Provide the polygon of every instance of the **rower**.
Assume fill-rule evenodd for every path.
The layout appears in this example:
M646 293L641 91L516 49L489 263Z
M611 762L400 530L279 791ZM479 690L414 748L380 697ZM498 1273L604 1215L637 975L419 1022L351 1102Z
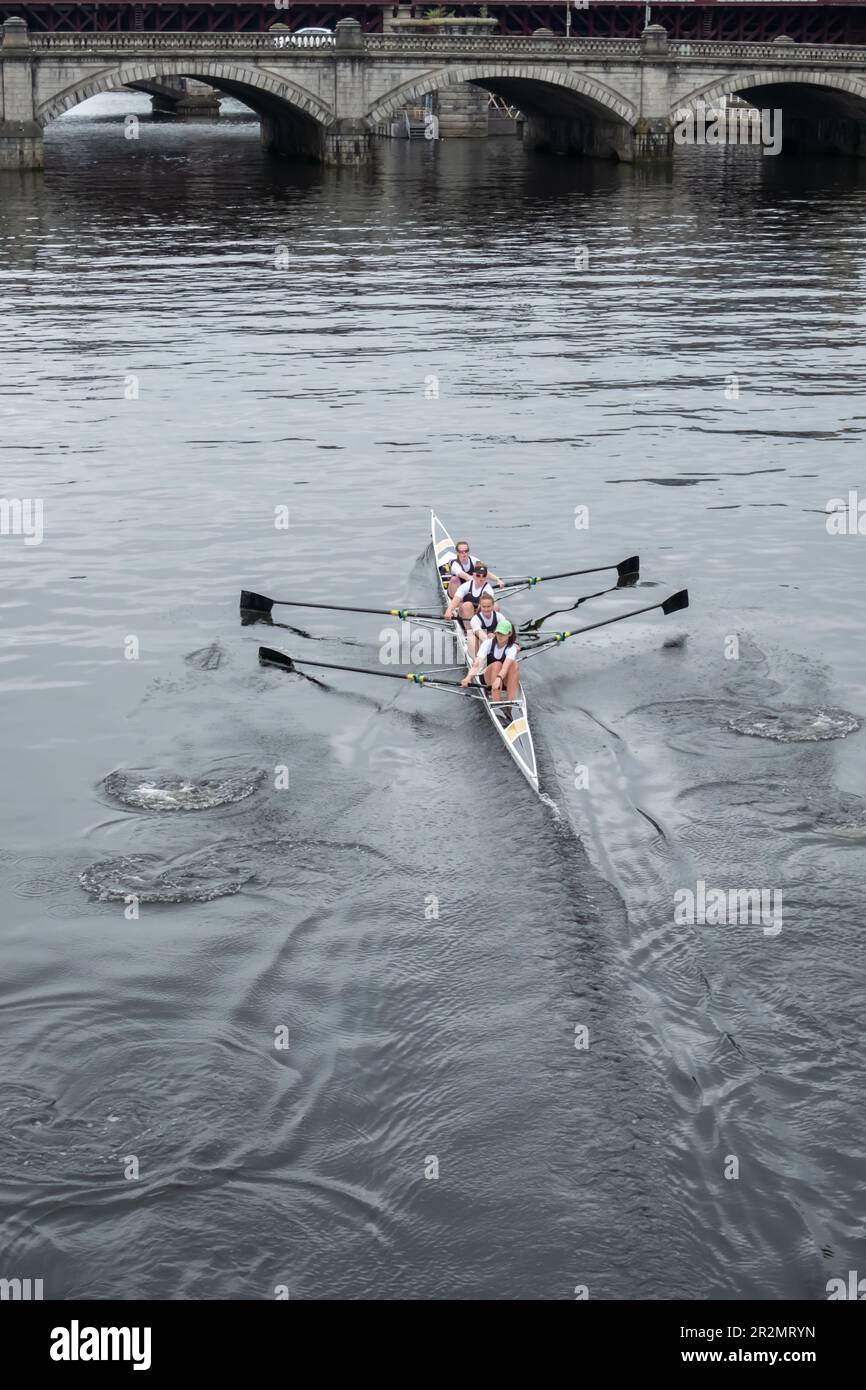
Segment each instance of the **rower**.
M475 567L482 562L477 557L471 554L469 543L465 541L458 541L456 545L456 558L451 563L450 567L451 575L448 586L448 595L449 599L454 597L458 587L470 580ZM496 575L491 573L489 577L498 583L501 588L505 582Z
M460 684L466 688L481 673L490 690L493 702L498 703L502 697L502 690L505 689L507 699L512 702L516 700L519 683L519 673L517 659L520 648L516 640L516 633L510 621L504 618L500 618L492 635L483 642L470 670Z
M465 629L468 631L470 621L478 610L481 598L486 595L494 597L493 590L488 578L488 571L486 566L479 562L474 565L472 578L458 587L446 608L444 616L446 620L452 619L458 610Z
M474 658L482 641L493 634L498 621L505 616L497 606L493 595L488 593L482 593L476 613L470 620L467 638L467 644L468 654Z

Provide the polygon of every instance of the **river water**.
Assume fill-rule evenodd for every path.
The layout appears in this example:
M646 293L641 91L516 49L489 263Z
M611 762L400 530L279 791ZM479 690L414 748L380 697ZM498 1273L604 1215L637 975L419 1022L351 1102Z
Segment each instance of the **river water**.
M133 95L98 98L51 128L46 173L0 177L0 405L3 496L44 501L42 544L2 535L3 980L0 1193L4 1277L41 1277L51 1298L533 1298L824 1298L827 1279L866 1267L860 1188L862 1143L863 891L866 884L864 536L828 534L826 504L863 486L866 169L848 161L793 163L743 150L681 151L671 172L527 156L515 140L382 146L369 170L333 171L268 161L242 114L213 123L141 120L138 140L124 139L123 114L148 109ZM368 608L432 602L429 508L503 574L557 573L641 555L641 583L567 610L606 578L549 582L511 607L571 627L691 589L689 612L635 618L541 655L525 668L544 796L525 785L479 710L452 697L365 676L320 672L322 684L257 665L259 642L325 662L377 665L387 618L282 608L273 627L240 624L239 589ZM698 884L782 893L782 927L679 923L674 895Z

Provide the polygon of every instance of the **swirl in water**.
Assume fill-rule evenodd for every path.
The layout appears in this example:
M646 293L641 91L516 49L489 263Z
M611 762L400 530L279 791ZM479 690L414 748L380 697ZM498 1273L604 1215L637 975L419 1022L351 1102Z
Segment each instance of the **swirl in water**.
M160 811L190 811L205 810L239 802L252 795L262 781L263 774L259 771L246 771L218 777L197 779L169 774L149 774L141 770L114 771L104 779L102 785L107 794L126 805L138 809Z
M841 709L793 709L777 711L748 711L729 720L728 727L739 734L782 742L807 742L843 738L860 728L860 721L853 715Z

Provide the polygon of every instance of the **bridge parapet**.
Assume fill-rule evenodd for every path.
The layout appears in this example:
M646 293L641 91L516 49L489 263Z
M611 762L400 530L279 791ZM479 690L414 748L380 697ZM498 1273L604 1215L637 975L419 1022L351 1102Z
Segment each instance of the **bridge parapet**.
M402 55L412 53L427 55L474 55L487 53L504 56L536 57L541 54L567 60L589 57L639 57L642 51L642 40L598 38L569 39L534 35L407 35L386 33L364 35L364 48L372 55Z
M784 44L775 42L759 43L708 41L685 41L669 44L670 59L680 62L762 63L769 63L791 66L819 63L866 64L866 46L838 46L808 45L790 42Z
M335 50L332 46L293 48L285 43L285 34L217 32L212 33L163 31L159 33L135 32L73 34L60 32L30 35L30 42L34 52L92 53L215 53L227 50L262 54L270 52L282 57L302 56L307 59L333 62Z
M450 59L488 54L498 57L533 57L543 54L568 63L597 60L639 60L648 48L644 40L607 38L540 38L510 35L465 35L362 34L356 50L372 58L385 57L439 56ZM227 50L257 54L272 53L283 58L303 56L304 60L333 64L338 57L335 47L293 49L284 43L285 35L223 32L201 33L163 31L157 34L136 32L71 34L65 33L28 34L29 45L34 53L108 54L125 53L217 53ZM770 62L786 66L820 63L866 64L866 46L832 46L785 43L722 42L709 40L669 42L665 52L652 52L652 62L684 63L715 62L745 64Z

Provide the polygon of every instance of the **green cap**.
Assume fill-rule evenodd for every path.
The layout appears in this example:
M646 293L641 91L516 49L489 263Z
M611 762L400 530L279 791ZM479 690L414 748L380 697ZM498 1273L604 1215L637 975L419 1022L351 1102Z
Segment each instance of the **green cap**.
M507 634L513 632L513 627L509 620L505 618L500 618L496 625L495 632L503 634Z

